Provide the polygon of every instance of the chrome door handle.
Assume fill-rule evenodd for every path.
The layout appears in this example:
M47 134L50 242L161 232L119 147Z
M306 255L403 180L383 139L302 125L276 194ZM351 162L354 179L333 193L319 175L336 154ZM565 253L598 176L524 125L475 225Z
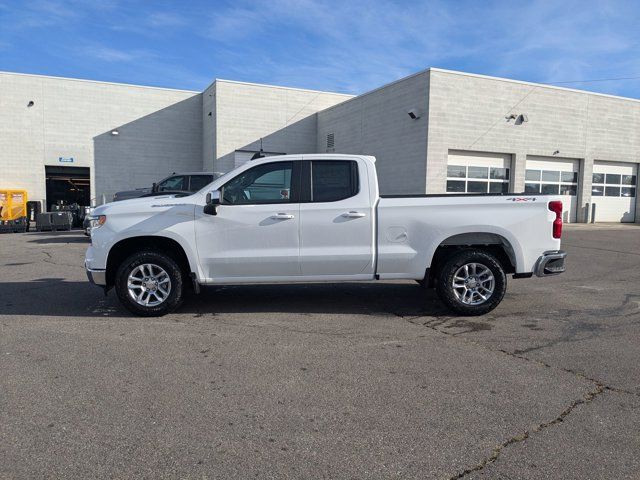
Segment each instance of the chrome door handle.
M361 212L353 211L349 211L351 212L345 213L342 215L343 217L352 218L361 218L366 216L366 214Z
M273 215L269 218L279 220L293 219L295 215L283 213L278 213Z

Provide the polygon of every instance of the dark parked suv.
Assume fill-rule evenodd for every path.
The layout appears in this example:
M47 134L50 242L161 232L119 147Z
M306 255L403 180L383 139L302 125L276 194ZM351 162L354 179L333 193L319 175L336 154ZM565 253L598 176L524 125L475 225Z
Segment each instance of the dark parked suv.
M113 197L113 201L117 201L134 198L137 198L165 192L178 193L189 193L196 192L223 174L214 172L214 173L199 172L175 173L154 184L150 187L126 191L116 192Z

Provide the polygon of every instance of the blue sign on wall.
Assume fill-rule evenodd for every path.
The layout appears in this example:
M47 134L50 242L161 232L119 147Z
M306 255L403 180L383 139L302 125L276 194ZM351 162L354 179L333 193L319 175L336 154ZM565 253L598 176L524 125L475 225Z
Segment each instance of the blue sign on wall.
M72 163L74 162L74 158L72 157L59 157L59 162L62 163Z

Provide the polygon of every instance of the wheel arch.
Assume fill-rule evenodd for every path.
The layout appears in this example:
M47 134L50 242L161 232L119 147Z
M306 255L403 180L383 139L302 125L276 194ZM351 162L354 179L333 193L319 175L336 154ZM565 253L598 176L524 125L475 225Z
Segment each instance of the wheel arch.
M469 232L454 234L442 240L438 245L434 251L428 271L429 286L433 286L434 280L438 274L440 268L453 251L472 248L482 250L490 253L497 258L506 273L515 273L517 270L519 251L516 251L512 242L504 236L498 233L490 232L480 232Z
M177 262L186 277L192 271L192 267L186 252L182 245L176 240L168 237L151 235L149 236L138 236L130 237L117 241L110 249L107 257L106 268L106 285L108 289L115 284L115 278L118 267L125 259L134 253L144 251L153 251L163 253L169 256Z

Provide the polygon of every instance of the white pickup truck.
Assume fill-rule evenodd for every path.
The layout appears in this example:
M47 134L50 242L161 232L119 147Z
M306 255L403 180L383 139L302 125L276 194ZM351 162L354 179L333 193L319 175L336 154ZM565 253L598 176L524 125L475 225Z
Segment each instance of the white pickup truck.
M441 300L452 310L463 315L481 315L495 308L504 297L508 273L515 278L552 275L564 272L566 253L559 249L562 226L562 197L515 194L445 195L379 195L374 158L369 156L317 154L270 157L254 160L222 176L198 192L187 196L169 195L135 199L99 206L93 214L92 244L87 250L85 264L89 280L107 291L114 286L118 298L129 311L142 316L160 316L180 306L187 288L200 292L200 285L312 282L332 282L407 279L418 281L424 288L435 287Z

